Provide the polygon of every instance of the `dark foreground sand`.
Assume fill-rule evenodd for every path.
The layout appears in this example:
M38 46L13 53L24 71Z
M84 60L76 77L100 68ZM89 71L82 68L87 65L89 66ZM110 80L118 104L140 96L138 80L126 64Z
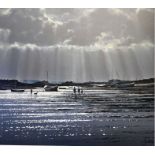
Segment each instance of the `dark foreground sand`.
M38 95L31 95L30 92L18 93L12 93L9 91L0 91L0 144L45 145L118 145L154 145L154 95L151 93L143 90L143 92L135 92L127 90L86 90L83 95L78 95L76 96L69 90L59 92L39 92Z

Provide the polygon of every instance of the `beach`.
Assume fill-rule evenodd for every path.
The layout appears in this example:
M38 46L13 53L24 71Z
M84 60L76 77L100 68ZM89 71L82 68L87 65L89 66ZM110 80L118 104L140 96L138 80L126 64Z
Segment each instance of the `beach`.
M45 92L41 89L37 89L33 91L38 91L38 95L31 94L29 89L22 93L11 92L10 90L0 90L0 144L25 145L69 145L88 146L96 145L105 146L109 145L124 146L154 145L154 95L146 91L140 93L138 92L130 93L132 92L128 90L108 89L110 90L89 89L85 90L83 94L73 94L72 89L60 90L57 92Z

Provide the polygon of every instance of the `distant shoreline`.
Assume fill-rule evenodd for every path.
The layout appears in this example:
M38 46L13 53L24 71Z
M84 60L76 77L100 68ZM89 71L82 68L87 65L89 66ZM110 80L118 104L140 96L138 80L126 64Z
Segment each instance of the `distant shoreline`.
M28 83L20 82L17 80L0 80L0 90L11 89L17 87L15 88L32 89L38 87L45 87L43 86L48 85L67 86L79 86L92 87L96 86L101 88L102 87L118 87L122 86L126 87L131 86L132 83L134 83L134 85L153 86L154 86L154 78L148 78L150 79L136 80L132 81L118 80L110 80L107 82L86 82L82 83L70 81L68 81L60 83L49 83L46 81L39 81L32 83Z

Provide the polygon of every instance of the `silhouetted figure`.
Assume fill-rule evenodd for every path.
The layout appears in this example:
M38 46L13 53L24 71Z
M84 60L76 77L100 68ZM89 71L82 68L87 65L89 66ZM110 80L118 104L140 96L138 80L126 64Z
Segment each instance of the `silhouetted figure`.
M32 95L33 90L31 89L30 91Z
M81 94L83 94L83 89L81 89Z
M75 95L76 93L76 88L74 86L73 91Z
M80 94L80 87L78 87L78 94Z

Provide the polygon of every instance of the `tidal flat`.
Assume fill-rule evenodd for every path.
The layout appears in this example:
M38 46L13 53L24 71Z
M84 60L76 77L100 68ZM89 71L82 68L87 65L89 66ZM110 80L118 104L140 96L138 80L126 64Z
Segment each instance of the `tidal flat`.
M154 92L153 94L154 87L148 89L150 90L141 88L141 90L127 89L123 90L115 89L95 89L85 88L83 94L73 94L72 89L61 90L57 92L45 92L41 89L37 89L33 91L38 91L37 95L30 93L28 89L22 93L11 92L10 90L0 90L0 144L23 145L67 145L71 146L75 145L82 146L91 146L95 145L102 146L141 146L154 145Z

